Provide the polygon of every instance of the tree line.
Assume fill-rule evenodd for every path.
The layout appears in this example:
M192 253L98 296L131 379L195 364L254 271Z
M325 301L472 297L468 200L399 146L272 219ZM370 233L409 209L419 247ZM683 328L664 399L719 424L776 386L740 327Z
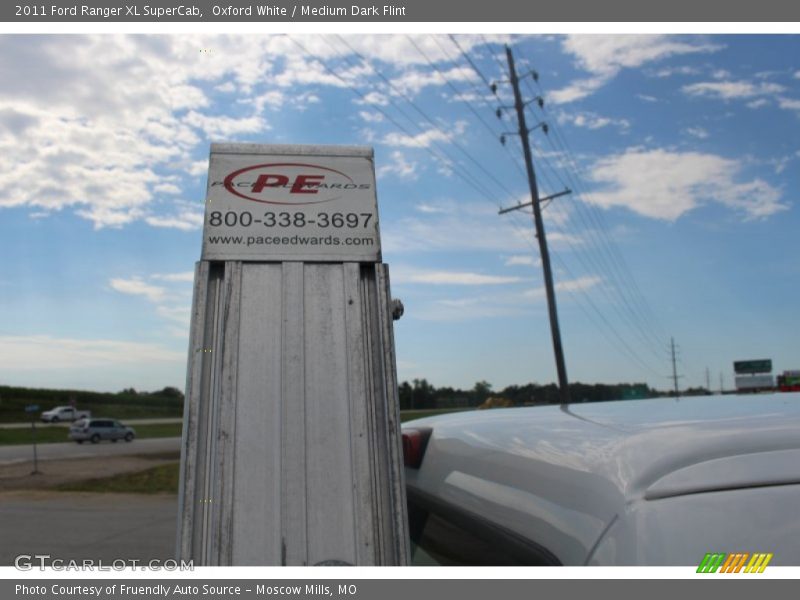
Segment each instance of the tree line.
M490 398L499 398L507 400L512 404L517 406L559 404L558 386L553 383L543 385L535 383L530 383L523 385L511 385L494 392L492 384L486 381L479 381L470 389L466 390L449 387L436 387L423 378L402 382L399 386L399 401L401 410L471 407L480 406ZM673 392L663 392L650 388L646 383L586 384L577 382L569 384L571 402L593 402L650 398L673 395ZM708 391L701 387L683 391L681 395L706 395Z

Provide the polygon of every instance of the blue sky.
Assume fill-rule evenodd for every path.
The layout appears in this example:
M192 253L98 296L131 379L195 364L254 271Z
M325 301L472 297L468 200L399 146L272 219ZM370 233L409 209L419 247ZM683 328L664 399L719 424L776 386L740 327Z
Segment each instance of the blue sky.
M480 77L503 81L504 43L512 43L520 71L537 70L539 81L525 80L526 96L543 95L546 107L530 106L529 122L550 124L550 134L533 133L534 155L543 194L574 189L545 208L569 378L585 382L644 381L662 390L670 386L669 337L677 339L683 385L704 385L706 368L716 389L721 372L731 387L733 360L771 357L776 370L800 368L797 321L800 134L800 37L789 35L696 35L457 36L458 47L447 35L317 36L99 35L1 36L0 44L0 226L0 383L109 390L184 386L193 263L199 258L209 142L367 144L375 147L384 259L391 267L393 294L405 301L406 315L395 325L399 378L425 377L433 384L469 387L482 378L500 388L510 383L553 382L555 374L540 267L529 214L497 215L497 208L528 200L517 137L509 136L504 150L497 137L515 127L508 113L499 122L493 110L510 102L508 86L502 83L495 98Z

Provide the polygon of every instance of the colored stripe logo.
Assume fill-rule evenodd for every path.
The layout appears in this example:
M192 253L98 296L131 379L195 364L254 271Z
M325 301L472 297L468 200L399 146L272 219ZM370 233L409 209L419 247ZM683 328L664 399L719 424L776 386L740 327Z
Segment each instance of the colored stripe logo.
M773 556L773 553L707 553L704 557L697 569L696 573L763 573Z

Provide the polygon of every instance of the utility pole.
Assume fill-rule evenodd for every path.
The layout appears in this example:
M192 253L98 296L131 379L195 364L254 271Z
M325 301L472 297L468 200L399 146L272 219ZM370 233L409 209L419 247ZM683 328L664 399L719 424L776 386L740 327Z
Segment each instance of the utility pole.
M674 382L674 390L676 398L680 396L679 391L678 380L681 376L677 375L676 356L676 350L674 340L674 338L671 338L671 352L673 373L672 378Z
M710 371L708 367L706 367L706 389L709 394L711 394L710 377Z
M567 404L570 400L567 375L558 321L556 300L549 254L541 212L541 208L537 181L532 158L529 137L530 130L527 126L525 116L525 103L522 98L512 52L510 47L506 46L506 52L509 68L510 82L514 92L515 101L514 106L516 111L526 167L529 182L535 229L539 247L543 270L552 340L555 357L558 379L560 400L562 404ZM534 128L541 126L546 133L546 126L543 122Z
M719 375L720 387L720 394L721 396L724 392L724 389L723 374L721 371Z

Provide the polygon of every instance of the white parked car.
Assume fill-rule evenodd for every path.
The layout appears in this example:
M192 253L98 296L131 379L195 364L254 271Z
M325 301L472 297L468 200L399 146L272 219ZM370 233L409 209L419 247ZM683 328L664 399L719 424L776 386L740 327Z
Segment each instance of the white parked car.
M800 393L763 395L668 398L464 412L416 420L403 424L406 486L415 563L494 565L507 564L698 566L708 552L773 553L770 565L800 565Z
M51 422L53 423L69 421L74 421L85 418L89 418L91 415L90 411L79 411L71 406L60 406L44 412L40 416L42 422Z

